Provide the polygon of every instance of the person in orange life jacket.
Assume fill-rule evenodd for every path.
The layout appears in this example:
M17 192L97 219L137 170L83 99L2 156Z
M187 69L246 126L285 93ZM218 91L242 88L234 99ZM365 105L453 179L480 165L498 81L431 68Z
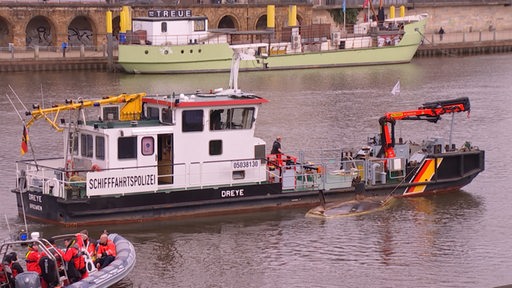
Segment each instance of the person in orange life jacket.
M15 279L15 277L19 274L24 272L23 268L21 266L18 261L16 252L12 252L10 253L5 255L3 259L2 264L4 271L1 271L2 274L7 276L8 278L8 283L10 283L10 287L14 287ZM3 273L5 272L6 274Z
M47 255L45 251L41 251L41 257L39 263L40 269L41 267L42 286L51 288L60 287L60 281L59 277L64 275L62 268L62 260L64 253L63 251L54 246L55 242L53 239L50 239L48 244L46 246L47 250L52 254L55 259L55 261Z
M108 239L108 235L104 233L100 237L99 243L96 246L96 254L97 258L95 262L97 269L101 269L105 267L115 260L116 255L116 249L115 244L111 241L113 240Z
M88 276L85 265L85 261L81 254L79 250L81 245L83 245L83 243L80 236L79 239L74 240L66 239L64 242L67 248L65 252L62 257L65 262L68 262L67 271L68 277L71 283L73 283Z
M84 229L85 230L80 231L80 233L86 236L83 241L84 241L84 246L91 257L92 258L92 262L96 260L96 256L95 251L96 253L96 247L95 242L90 239L88 233L88 231Z
M27 271L31 271L36 272L40 275L41 274L41 270L38 263L41 257L41 255L38 250L38 248L36 244L30 243L28 246L28 250L25 256Z

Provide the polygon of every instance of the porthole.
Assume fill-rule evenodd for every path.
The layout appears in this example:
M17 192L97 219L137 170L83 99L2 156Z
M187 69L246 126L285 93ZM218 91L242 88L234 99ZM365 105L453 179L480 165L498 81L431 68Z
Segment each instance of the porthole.
M194 53L193 52L192 48L190 51L190 54Z
M181 54L184 54L184 50L181 50Z
M144 52L146 55L150 53L148 52L150 51L146 50Z

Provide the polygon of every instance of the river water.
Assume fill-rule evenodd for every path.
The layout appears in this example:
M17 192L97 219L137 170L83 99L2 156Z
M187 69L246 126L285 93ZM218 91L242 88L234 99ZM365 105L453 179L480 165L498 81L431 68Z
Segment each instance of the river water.
M508 54L451 58L419 58L408 64L400 65L259 73L241 73L239 82L240 88L270 99L258 116L256 134L271 145L276 135L283 135L283 150L356 147L378 131L378 118L386 112L413 109L425 102L467 96L473 105L470 116L459 114L455 116L453 140L458 146L468 141L486 151L486 170L461 191L422 198L402 199L391 209L367 215L324 221L303 217L306 211L302 209L103 227L87 227L94 237L104 229L122 234L136 246L138 261L134 270L118 287L492 287L512 283L512 223L512 196L508 179L511 173L512 79L512 57ZM95 97L134 92L163 93L212 89L227 86L229 74L191 75L130 75L93 72L3 73L0 78L0 121L3 125L0 152L0 203L5 220L0 221L0 237L6 237L9 229L16 230L23 222L16 214L14 195L10 191L15 182L14 162L18 160L22 126L4 94L14 97L9 85L26 105L44 101L46 107L57 100ZM415 121L399 123L397 133L406 140L420 141L425 136L449 136L451 115L436 124ZM51 130L43 120L31 127L30 139L37 157L44 157L60 151L60 134ZM45 236L79 230L31 223L29 229L42 231ZM389 92L399 79L401 83L401 93L394 96Z

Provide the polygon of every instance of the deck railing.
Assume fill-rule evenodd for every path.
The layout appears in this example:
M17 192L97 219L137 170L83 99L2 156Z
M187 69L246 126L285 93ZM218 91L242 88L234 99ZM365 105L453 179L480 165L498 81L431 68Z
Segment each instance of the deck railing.
M21 59L30 60L68 58L107 58L107 49L106 45L94 46L85 46L85 45L69 47L64 51L61 47L53 46L47 46L21 47L10 44L9 46L0 47L0 61L5 61ZM117 49L113 49L113 57L117 56Z
M233 169L233 161L218 161L190 163L175 163L172 167L172 172L158 175L159 184L158 190L175 191L217 186L234 186L242 184L267 182L274 183L281 182L284 192L290 191L318 189L327 190L352 187L354 179L358 179L368 185L374 185L378 183L385 183L387 179L396 180L401 180L405 174L405 158L399 173L393 174L385 169L385 159L366 160L360 159L351 159L341 160L342 150L338 149L330 150L316 150L297 152L296 157L266 160L259 159L241 159L237 161L257 161L259 165L246 169ZM62 164L64 160L60 158L38 160L37 164L29 160L17 162L17 189L24 191L35 191L65 199L76 199L87 198L86 177L93 170L66 170ZM125 167L117 169L102 170L102 172L139 169L135 167Z

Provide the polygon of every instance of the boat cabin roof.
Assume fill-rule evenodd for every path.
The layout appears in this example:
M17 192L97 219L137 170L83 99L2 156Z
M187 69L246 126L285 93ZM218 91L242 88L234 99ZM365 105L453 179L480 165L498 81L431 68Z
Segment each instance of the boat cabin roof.
M248 105L261 104L269 101L265 99L250 93L236 92L231 89L224 90L220 88L206 93L199 92L191 94L167 95L163 96L155 95L149 95L143 98L144 103L158 104L160 106L173 107L177 108L196 107L230 106Z

